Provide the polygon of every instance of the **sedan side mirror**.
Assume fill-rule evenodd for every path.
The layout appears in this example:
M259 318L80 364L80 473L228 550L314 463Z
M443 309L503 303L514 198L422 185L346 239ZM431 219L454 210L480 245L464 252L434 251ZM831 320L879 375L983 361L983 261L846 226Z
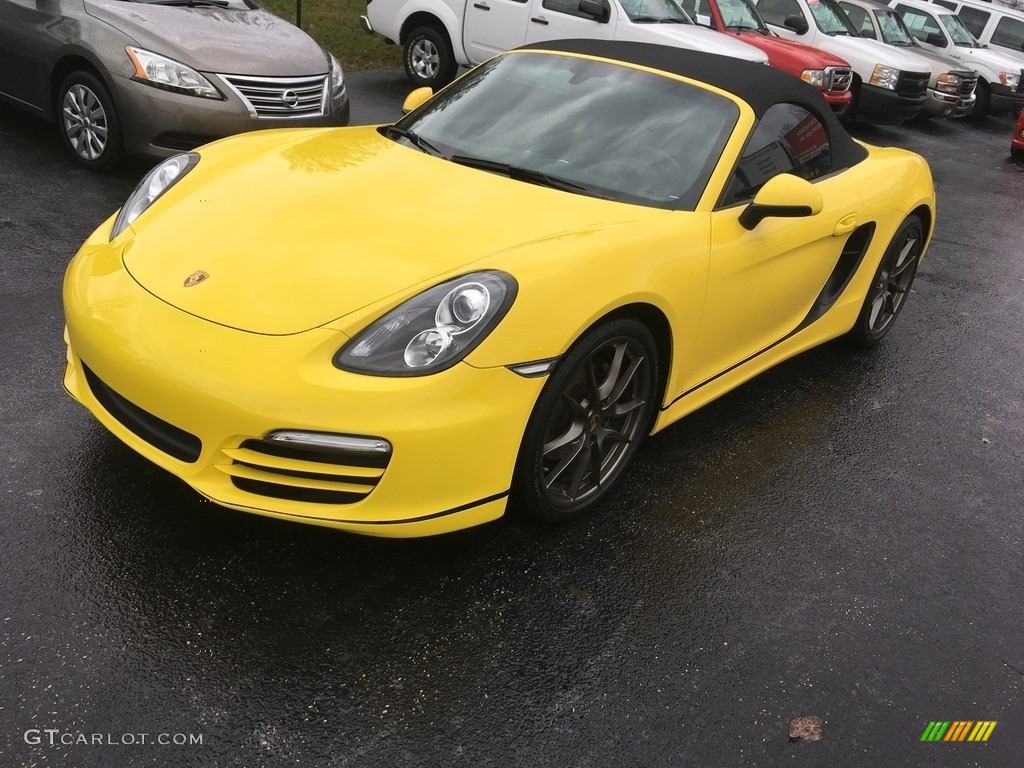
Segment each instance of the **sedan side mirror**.
M588 16L601 23L607 23L610 19L610 6L606 0L579 0L578 7L579 12Z
M431 87L420 87L410 92L404 101L402 107L403 113L409 113L427 101L433 94Z
M763 219L771 217L806 217L820 213L823 207L823 200L819 191L809 181L784 172L772 178L762 186L752 201L740 214L739 222L746 230L753 230Z
M800 35L805 34L809 28L807 21L799 13L785 17L783 24L784 27L793 31Z

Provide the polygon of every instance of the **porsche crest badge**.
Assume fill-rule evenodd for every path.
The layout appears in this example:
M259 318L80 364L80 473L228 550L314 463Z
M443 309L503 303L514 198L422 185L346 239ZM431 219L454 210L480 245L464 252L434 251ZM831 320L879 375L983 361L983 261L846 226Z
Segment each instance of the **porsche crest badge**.
M201 270L193 273L186 278L183 284L185 288L195 286L207 279L210 275L206 272Z

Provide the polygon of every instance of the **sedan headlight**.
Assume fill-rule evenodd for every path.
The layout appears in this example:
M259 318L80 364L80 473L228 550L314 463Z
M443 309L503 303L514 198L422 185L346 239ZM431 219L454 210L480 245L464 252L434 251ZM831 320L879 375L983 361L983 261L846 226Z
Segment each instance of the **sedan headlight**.
M460 361L488 335L509 310L517 291L517 284L509 274L496 271L474 273L447 281L423 292L380 318L343 347L334 358L335 365L344 370L370 374L407 376L432 374L450 367Z
M817 70L809 69L803 71L800 76L803 81L822 89L824 85L824 70Z
M900 69L879 64L875 66L869 81L871 85L892 90L896 89L897 84L900 74Z
M333 101L339 98L344 92L345 88L342 65L334 55L329 52L325 51L329 60L330 70L330 92Z
M163 194L194 167L199 162L200 156L194 152L174 156L165 160L152 169L142 180L128 198L118 214L111 233L111 241L130 225Z
M1014 90L1018 88L1020 80L1020 73L1014 72L1000 72L999 74L1000 82L1005 85Z
M135 68L136 72L132 79L163 89L194 96L216 99L224 99L219 91L202 75L192 68L174 60L144 49L127 46L125 49Z

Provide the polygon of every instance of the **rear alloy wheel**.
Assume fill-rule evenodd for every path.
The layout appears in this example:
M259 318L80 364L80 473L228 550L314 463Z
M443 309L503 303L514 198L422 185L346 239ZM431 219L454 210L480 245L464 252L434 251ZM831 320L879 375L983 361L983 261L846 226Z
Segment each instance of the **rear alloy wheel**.
M432 27L425 26L414 29L405 40L403 52L403 59L407 77L412 84L418 87L430 87L436 90L448 84L454 79L457 67L451 46L445 34Z
M79 163L93 170L107 170L117 164L121 154L121 138L120 127L113 100L103 83L89 72L79 71L71 74L63 81L58 98L58 121L64 142Z
M655 340L646 326L633 318L624 318L606 323L585 334L562 360L542 392L527 427L516 472L516 493L532 516L545 522L560 522L576 518L604 497L622 474L651 425L656 403L658 364Z
M890 243L881 261L870 286L862 309L850 336L853 341L863 347L873 347L886 335L904 306L916 273L924 242L923 226L918 216L909 216L902 224Z

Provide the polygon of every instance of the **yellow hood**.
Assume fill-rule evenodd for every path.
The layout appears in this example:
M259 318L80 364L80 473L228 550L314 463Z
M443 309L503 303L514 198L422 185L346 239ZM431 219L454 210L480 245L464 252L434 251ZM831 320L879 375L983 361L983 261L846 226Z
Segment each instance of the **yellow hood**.
M145 289L179 309L220 324L262 334L290 334L320 326L389 296L409 293L467 269L472 263L520 245L656 215L658 211L544 188L435 158L380 136L373 127L247 134L203 150L201 162L136 221L124 258L125 267ZM504 268L515 276L514 252L480 266ZM201 270L209 277L186 288L186 278ZM565 241L551 243L552 253L568 255Z

